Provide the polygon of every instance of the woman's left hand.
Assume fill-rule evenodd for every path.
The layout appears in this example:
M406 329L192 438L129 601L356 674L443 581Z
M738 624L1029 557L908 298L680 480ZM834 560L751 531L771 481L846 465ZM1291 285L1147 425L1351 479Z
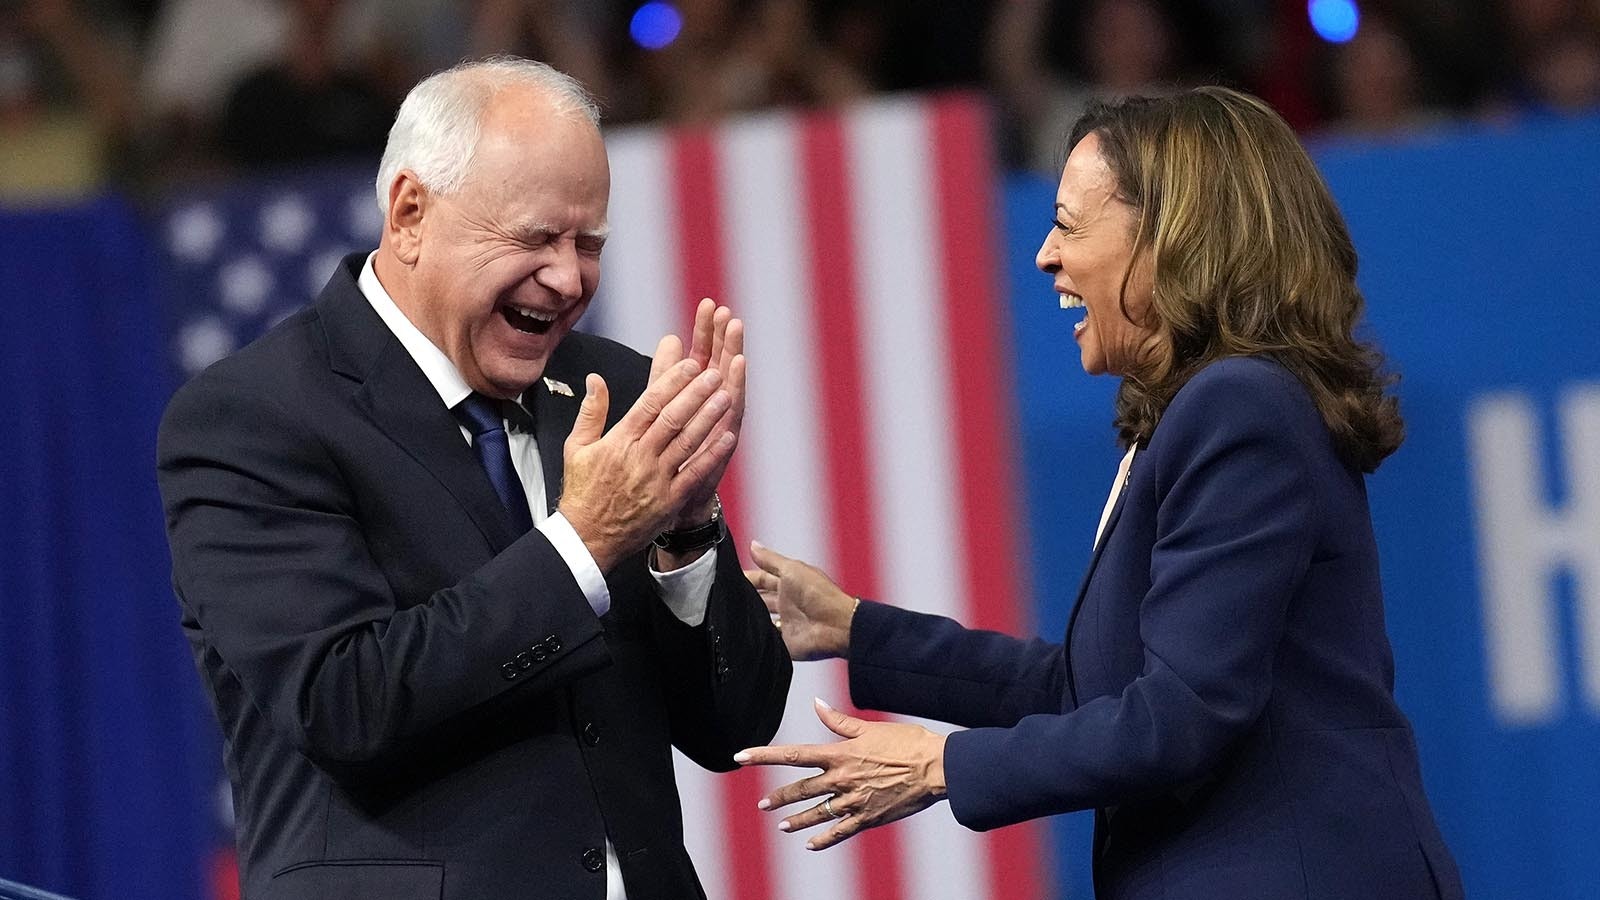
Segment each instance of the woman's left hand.
M835 744L769 746L746 749L733 758L742 765L783 765L820 768L823 772L776 789L757 805L762 810L775 810L801 801L828 798L801 812L788 815L778 827L788 833L832 822L832 828L806 842L807 849L820 850L835 845L863 830L904 818L931 806L946 796L943 759L945 736L911 724L866 721L840 712L819 699L815 700L818 717L827 728L847 740Z

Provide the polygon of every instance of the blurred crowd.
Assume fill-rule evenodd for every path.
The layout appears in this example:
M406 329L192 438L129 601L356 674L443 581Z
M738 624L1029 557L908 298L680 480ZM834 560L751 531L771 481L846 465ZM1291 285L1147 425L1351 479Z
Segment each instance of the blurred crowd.
M1395 134L1468 117L1495 121L1600 109L1600 0L1364 0L1355 36L1336 44L1313 31L1304 0L679 0L667 22L643 38L633 25L642 0L0 0L0 202L78 196L109 184L145 194L179 181L338 159L376 159L398 101L417 78L462 59L504 52L542 59L578 77L596 93L609 125L654 121L688 124L766 107L828 107L882 91L974 88L992 97L1004 162L1050 173L1062 155L1061 138L1090 97L1168 90L1203 81L1230 84L1262 94L1305 134Z

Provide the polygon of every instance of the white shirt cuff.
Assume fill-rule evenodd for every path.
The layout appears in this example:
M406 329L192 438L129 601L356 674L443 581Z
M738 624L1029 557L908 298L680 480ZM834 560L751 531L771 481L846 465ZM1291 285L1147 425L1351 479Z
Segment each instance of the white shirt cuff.
M702 556L681 568L668 572L657 572L652 560L649 570L659 587L662 599L669 609L680 621L692 627L698 627L704 620L710 592L716 573L717 548L713 546Z
M537 526L567 564L589 604L597 616L602 616L610 609L611 599L603 573L570 523L559 510Z

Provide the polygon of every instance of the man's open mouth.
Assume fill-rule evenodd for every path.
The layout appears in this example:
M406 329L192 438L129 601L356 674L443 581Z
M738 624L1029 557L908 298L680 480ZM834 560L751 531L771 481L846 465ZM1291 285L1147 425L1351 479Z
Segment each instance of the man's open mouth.
M500 313L512 327L526 334L542 335L548 332L554 325L558 317L556 313L528 309L503 303L499 308Z

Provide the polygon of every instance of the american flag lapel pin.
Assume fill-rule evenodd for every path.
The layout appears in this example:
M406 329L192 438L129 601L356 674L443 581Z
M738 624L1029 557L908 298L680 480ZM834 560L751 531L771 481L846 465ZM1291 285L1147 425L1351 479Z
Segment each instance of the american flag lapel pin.
M574 393L567 383L544 376L543 380L551 394L557 394L568 397L574 397Z

